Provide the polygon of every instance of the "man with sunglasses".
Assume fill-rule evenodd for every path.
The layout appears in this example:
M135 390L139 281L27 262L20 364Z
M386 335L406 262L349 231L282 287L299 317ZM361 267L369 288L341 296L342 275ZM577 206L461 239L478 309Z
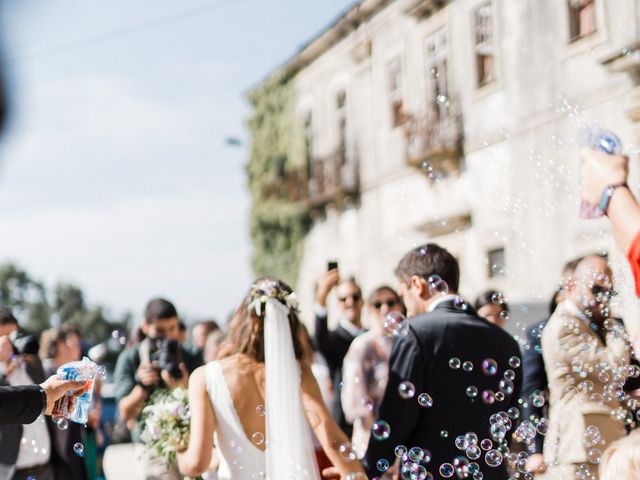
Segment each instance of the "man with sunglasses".
M342 381L342 372L343 360L354 338L364 332L361 321L361 316L363 304L361 289L353 277L341 280L338 268L334 268L325 273L319 278L316 292L314 345L323 356L328 366L333 388L333 401L331 406L332 416L349 438L352 432L352 426L346 421L341 403L340 388ZM329 295L335 287L338 298L338 308L340 316L337 329L331 331L328 327L328 319L327 300Z
M587 256L578 265L571 281L566 285L564 300L559 304L543 331L541 344L544 362L549 383L549 428L544 443L543 455L548 467L547 477L555 480L574 479L577 475L597 479L599 458L602 451L614 441L626 435L626 420L631 413L626 410L624 389L633 388L633 379L628 338L623 323L609 316L609 302L614 293L611 271L605 258L598 256Z

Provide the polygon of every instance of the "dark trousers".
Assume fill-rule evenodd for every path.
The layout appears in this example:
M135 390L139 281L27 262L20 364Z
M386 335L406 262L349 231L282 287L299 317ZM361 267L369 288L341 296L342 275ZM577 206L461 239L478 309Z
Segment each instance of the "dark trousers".
M11 480L55 480L54 472L50 464L46 464L46 465L29 468L24 469L16 470Z

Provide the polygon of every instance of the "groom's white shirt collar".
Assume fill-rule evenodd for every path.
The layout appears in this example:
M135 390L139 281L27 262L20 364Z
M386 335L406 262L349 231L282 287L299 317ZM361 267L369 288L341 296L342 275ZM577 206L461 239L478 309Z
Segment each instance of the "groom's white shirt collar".
M427 312L431 312L434 311L437 306L443 303L448 302L458 297L456 296L458 295L448 294L439 298L429 305Z

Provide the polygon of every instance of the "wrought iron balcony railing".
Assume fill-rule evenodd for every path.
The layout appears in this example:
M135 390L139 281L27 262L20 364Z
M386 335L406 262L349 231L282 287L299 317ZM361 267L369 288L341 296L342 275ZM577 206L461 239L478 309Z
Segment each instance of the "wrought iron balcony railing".
M359 171L357 155L348 155L345 149L339 149L327 156L314 158L311 165L309 183L309 205L312 210L322 209L329 204L333 204L340 208L349 202L355 200L359 195Z
M418 112L405 114L404 127L406 142L406 164L420 168L427 162L449 173L459 172L460 168L460 162L462 155L462 142L463 136L462 119L457 102L445 97L441 97L438 102L431 103L423 110Z

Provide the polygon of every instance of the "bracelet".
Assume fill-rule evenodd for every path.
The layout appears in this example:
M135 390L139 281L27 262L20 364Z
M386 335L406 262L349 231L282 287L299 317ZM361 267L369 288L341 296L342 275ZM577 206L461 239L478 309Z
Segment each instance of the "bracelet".
M598 204L598 207L601 212L606 215L608 212L609 205L613 194L616 189L620 187L628 187L627 182L621 182L623 183L614 184L607 186L602 193L600 200Z

